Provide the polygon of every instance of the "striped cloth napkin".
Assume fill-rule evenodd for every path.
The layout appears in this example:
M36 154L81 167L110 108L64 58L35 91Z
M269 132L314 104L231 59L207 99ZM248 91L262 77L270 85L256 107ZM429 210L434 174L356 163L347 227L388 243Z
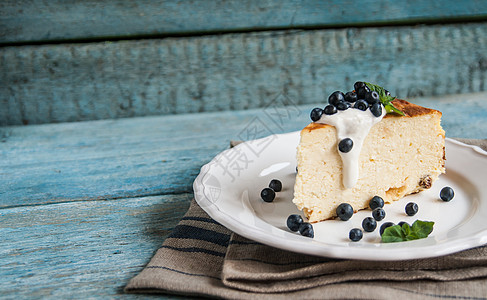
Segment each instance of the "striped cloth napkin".
M188 211L174 230L141 273L132 279L125 288L126 292L143 293L164 293L237 299L286 299L291 297L302 299L361 299L365 298L384 299L398 298L417 299L456 298L465 299L487 299L487 247L480 247L441 257L403 261L366 261L331 259L295 253L270 247L244 238L230 231L209 217L193 199ZM487 140L461 140L481 147L487 150Z

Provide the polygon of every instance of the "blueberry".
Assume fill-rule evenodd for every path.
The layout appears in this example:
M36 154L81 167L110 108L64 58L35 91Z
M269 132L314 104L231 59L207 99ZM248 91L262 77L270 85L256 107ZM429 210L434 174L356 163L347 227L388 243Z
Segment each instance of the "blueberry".
M450 187L446 186L448 187L444 187L440 192L440 197L443 201L448 202L452 200L454 196L454 190Z
M382 104L380 103L374 103L370 108L371 113L376 117L380 117L382 114Z
M405 207L405 211L408 216L414 216L418 211L418 206L417 204L413 202L409 202Z
M350 240L355 242L361 240L363 236L363 233L361 229L357 228L354 228L350 230L349 234L349 238Z
M301 235L312 238L314 237L314 231L313 227L310 223L304 222L299 226L298 230Z
M323 112L321 108L315 108L311 111L310 116L311 120L314 122L318 121L320 119Z
M340 110L345 110L351 107L351 104L348 102L339 102L336 106L337 109Z
M387 96L391 96L391 94L388 90L384 90L385 92L386 97Z
M380 235L382 236L384 232L385 229L389 227L394 226L395 224L391 222L386 222L382 224L380 228Z
M379 96L379 95L376 91L373 91L366 93L365 98L365 100L370 104L378 103L380 101Z
M345 101L350 102L356 102L358 98L357 99L357 94L354 92L347 92L344 97L345 99Z
M348 153L353 147L353 141L349 138L345 138L339 142L339 151L344 153Z
M366 111L367 110L369 105L368 104L365 100L361 99L356 102L355 101L354 108L359 109L363 111Z
M356 92L362 87L366 86L365 82L358 81L354 83L354 89Z
M369 92L370 92L370 88L365 85L361 87L357 90L356 91L358 98L359 99L365 99L366 94Z
M386 215L386 213L384 209L380 207L376 207L372 212L372 214L373 218L377 221L380 221L384 219Z
M287 219L287 226L290 230L295 232L299 230L299 226L303 223L303 220L301 216L297 214L292 214L294 215L290 215Z
M405 222L406 221L402 221L397 224L400 225L402 228L403 224L408 224L408 226L410 226L409 223Z
M374 196L369 202L369 207L373 210L377 209L375 208L380 208L384 207L384 200L379 196Z
M275 191L276 192L280 192L282 189L282 185L281 181L277 180L278 179L274 179L269 183L269 187Z
M332 115L336 113L337 112L337 108L333 105L330 104L326 106L323 111L326 115Z
M345 221L349 220L352 216L354 212L354 211L351 205L347 203L342 203L337 207L336 212L337 216L342 220Z
M377 225L376 221L374 218L370 217L366 217L362 222L362 226L364 230L364 231L368 232L372 232L376 229Z
M339 91L335 91L329 96L328 101L331 104L335 106L340 102L341 102L345 101L343 93Z
M272 202L275 198L275 191L273 189L269 188L264 188L261 192L261 197L263 201L268 202Z

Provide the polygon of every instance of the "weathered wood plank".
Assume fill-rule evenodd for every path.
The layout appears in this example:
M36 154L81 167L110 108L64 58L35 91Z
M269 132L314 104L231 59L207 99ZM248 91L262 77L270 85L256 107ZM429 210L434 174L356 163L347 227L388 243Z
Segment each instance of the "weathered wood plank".
M0 52L0 125L32 124L195 112L261 108L283 92L301 104L319 102L336 89L349 88L355 80L366 79L389 87L400 97L436 95L485 91L487 87L487 22L441 26L359 28L307 31L268 32L154 40L126 41L107 43L72 44L14 47L3 47Z
M91 201L4 209L0 209L0 235L2 239L0 246L0 299L30 299L34 298L79 299L109 298L120 297L127 282L143 268L189 207L191 194L165 196L107 201ZM129 299L140 298L133 295L123 295Z
M355 1L349 0L318 1L314 0L256 1L249 0L239 1L164 1L152 0L141 3L122 1L39 1L24 0L20 1L2 1L0 5L0 43L13 42L22 42L119 37L203 33L233 31L294 28L352 26L378 24L411 24L419 22L445 22L453 20L479 19L487 17L487 3L483 1L459 1L449 0L438 2L415 0L402 1L372 0Z
M0 127L0 185L0 207L7 207L95 199L106 199L191 192L193 181L201 166L227 147L230 140L243 140L266 136L272 134L302 129L309 121L309 112L316 105L281 106L292 99L281 95L265 109L136 118L29 126ZM422 98L414 101L425 106L437 108L444 113L443 124L448 137L487 138L487 93L478 93L435 98ZM280 120L274 113L273 108L279 108Z

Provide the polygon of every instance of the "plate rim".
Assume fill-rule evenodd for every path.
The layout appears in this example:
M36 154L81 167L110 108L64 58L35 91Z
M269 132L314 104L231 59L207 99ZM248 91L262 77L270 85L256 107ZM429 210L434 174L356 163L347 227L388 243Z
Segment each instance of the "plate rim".
M420 249L425 250L419 255L409 247L395 246L399 244L397 243L387 245L393 245L394 250L393 255L384 255L378 256L370 255L377 249L371 248L359 248L362 252L360 255L352 254L343 255L343 250L346 249L350 250L351 246L339 245L334 244L326 249L321 249L326 243L315 241L309 238L297 235L296 238L300 239L299 245L306 244L310 247L301 247L293 246L292 243L278 243L284 238L276 236L271 240L265 230L255 227L250 227L223 211L216 204L206 205L205 200L200 197L204 192L203 180L209 173L211 169L217 162L220 157L231 151L235 151L249 143L255 142L258 143L267 139L274 139L279 140L279 137L297 135L301 131L295 131L286 133L270 135L262 138L244 142L218 153L211 161L201 167L200 172L193 183L194 196L196 201L204 211L223 226L240 235L263 244L281 249L298 253L331 258L387 261L430 258L450 254L480 246L487 244L487 226L479 231L461 238L458 238L438 244L426 245L413 249ZM487 152L479 147L474 145L470 145L450 138L445 138L445 146L447 142L465 148L469 148L487 159ZM409 241L408 243L420 242L425 240ZM447 245L448 247L440 248L439 245ZM324 251L316 251L320 249Z

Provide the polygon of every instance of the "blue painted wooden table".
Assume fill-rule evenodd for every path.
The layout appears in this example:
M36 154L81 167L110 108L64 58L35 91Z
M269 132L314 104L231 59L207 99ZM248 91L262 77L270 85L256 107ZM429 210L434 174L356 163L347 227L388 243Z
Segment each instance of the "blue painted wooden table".
M245 140L302 129L309 121L309 111L335 90L351 89L355 80L365 80L386 86L396 96L443 111L443 124L448 137L487 138L487 2L474 0L433 2L429 1L351 0L213 1L198 5L193 1L72 1L20 1L0 2L0 298L134 298L149 297L123 294L123 286L143 268L186 211L192 198L192 183L202 166L227 147L230 140Z
M10 298L54 297L65 298L111 297L136 298L141 296L123 294L122 290L127 281L141 270L185 212L192 197L192 183L200 168L219 152L227 148L230 140L260 137L270 134L299 130L309 122L309 112L315 105L293 106L279 106L274 104L264 109L136 118L27 126L0 127L1 144L0 203L0 287L1 297ZM487 92L430 98L416 98L414 102L441 110L443 114L443 124L448 137L487 138Z

